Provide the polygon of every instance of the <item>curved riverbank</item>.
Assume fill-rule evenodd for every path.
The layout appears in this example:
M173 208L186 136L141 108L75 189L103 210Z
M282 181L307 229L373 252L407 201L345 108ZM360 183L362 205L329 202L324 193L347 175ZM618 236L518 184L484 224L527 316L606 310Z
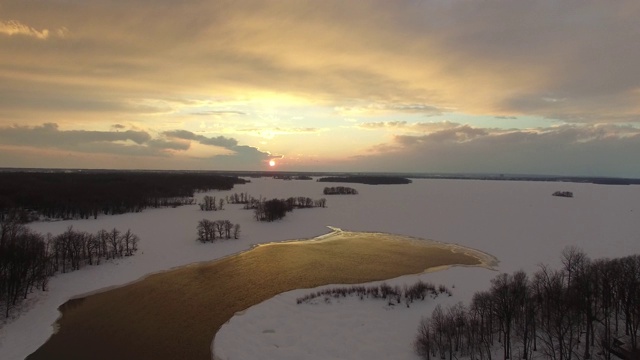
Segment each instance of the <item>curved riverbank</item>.
M46 359L55 358L76 359L87 358L102 359L125 358L148 359L172 359L177 358L210 359L212 339L220 327L236 313L283 292L298 288L310 288L328 284L349 284L388 279L408 274L420 273L431 268L456 264L490 266L486 254L440 243L389 234L336 231L312 241L298 241L260 245L249 251L211 262L193 265L153 275L133 284L67 302L60 309L63 315L58 321L59 331L27 359Z

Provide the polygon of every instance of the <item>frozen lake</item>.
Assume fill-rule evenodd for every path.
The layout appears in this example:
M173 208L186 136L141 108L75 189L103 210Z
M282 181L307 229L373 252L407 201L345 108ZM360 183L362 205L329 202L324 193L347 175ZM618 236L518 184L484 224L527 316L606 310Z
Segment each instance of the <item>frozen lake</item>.
M0 357L4 359L22 359L42 345L51 334L58 315L57 307L72 298L111 286L126 284L148 274L195 262L217 259L249 248L254 244L313 237L325 233L327 224L354 231L392 233L462 245L494 255L499 259L498 270L504 273L522 269L530 273L542 262L557 267L561 250L568 245L578 246L592 257L616 257L640 252L640 187L568 183L459 180L417 180L407 185L374 186L351 184L360 194L352 196L323 196L322 191L327 184L312 181L285 181L262 178L227 192L209 193L218 197L235 192L246 192L254 196L286 198L290 196L327 197L327 208L301 209L288 214L282 221L271 223L256 223L251 212L228 204L223 212L203 213L195 205L171 209L148 210L141 213L104 217L96 219L32 224L34 231L57 234L72 224L75 229L94 232L103 228L129 229L140 237L139 251L135 256L113 263L53 277L48 293L32 294L28 304L29 310L0 329ZM286 292L252 308L223 326L215 341L216 354L221 358L265 358L280 359L293 358L302 351L307 359L322 359L331 354L346 359L362 357L365 350L370 359L387 359L390 351L396 359L415 359L411 345L421 314L429 314L434 304L427 304L421 309L413 307L408 312L386 311L375 304L344 304L332 306L296 306L290 303L300 292ZM476 290L487 288L497 272L483 269L457 267L443 271L398 278L390 282L409 283L418 278L454 287L454 296L447 301L468 301ZM204 244L197 243L195 229L198 221L205 217L209 219L227 219L242 226L241 240ZM336 320L345 320L347 312L357 319L358 331L345 325L346 334L334 329ZM341 346L360 349L343 354L330 346L332 337L345 339ZM572 191L575 198L561 198L550 195L556 191ZM304 326L314 312L314 332ZM357 318L365 312L369 321ZM375 327L386 322L389 326Z

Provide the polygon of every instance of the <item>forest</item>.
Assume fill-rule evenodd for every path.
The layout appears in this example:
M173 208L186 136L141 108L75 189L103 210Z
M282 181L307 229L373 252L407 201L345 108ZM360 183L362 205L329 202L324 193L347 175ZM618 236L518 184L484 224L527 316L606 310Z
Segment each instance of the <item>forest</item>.
M233 188L235 184L244 184L245 180L232 176L226 176L203 173L177 172L138 172L120 171L86 172L79 171L73 172L12 172L0 172L0 220L11 214L18 214L20 222L27 222L41 218L56 219L77 219L96 218L100 215L119 214L131 212L139 212L146 208L153 208L194 204L193 193L210 190L228 190Z
M125 232L116 229L108 230L101 230L94 234L74 230L71 226L63 233L56 236L44 235L34 232L19 222L11 219L0 220L0 308L4 308L4 316L8 317L12 309L16 308L35 288L46 291L49 278L59 272L63 273L80 269L83 265L98 265L105 260L132 256L137 251L138 237L129 230Z
M354 175L352 176L337 176L323 177L316 180L319 182L330 182L353 183L367 184L369 185L408 184L412 183L412 180L403 177L393 176L358 176Z
M561 257L563 266L559 269L552 269L543 265L530 277L523 271L498 275L491 281L491 289L475 293L468 307L461 303L445 308L438 305L429 318L422 318L414 344L416 352L424 359L447 358L491 359L493 354L500 353L503 359L530 359L536 356L547 359L562 360L599 358L610 360L614 357L625 359L637 359L640 354L638 343L638 331L640 321L640 254L621 258L592 260L576 247L569 247L564 250Z

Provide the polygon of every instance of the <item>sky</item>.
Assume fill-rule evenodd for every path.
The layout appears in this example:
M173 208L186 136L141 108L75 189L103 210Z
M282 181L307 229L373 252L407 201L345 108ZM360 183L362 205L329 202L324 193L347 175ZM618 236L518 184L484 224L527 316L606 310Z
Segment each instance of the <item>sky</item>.
M0 0L0 167L213 170L350 171L440 173L486 173L640 177L640 20L640 3L636 0L457 0L339 1L97 0Z

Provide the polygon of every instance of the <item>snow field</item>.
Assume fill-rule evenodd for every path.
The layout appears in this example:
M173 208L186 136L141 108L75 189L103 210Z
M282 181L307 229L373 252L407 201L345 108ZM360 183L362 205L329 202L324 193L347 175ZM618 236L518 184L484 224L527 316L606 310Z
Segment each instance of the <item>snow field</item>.
M254 197L279 198L306 196L315 199L326 197L328 208L297 209L280 221L272 223L255 222L252 211L243 210L240 205L227 204L221 212L201 212L196 205L164 209L149 209L140 213L101 217L97 219L34 223L29 226L37 232L58 234L71 225L76 229L93 232L105 228L129 229L140 237L139 250L135 256L99 266L85 266L82 270L52 277L48 292L32 294L26 311L0 328L0 359L22 359L35 350L51 335L58 314L57 307L69 299L109 287L123 285L149 274L196 262L212 260L250 248L253 244L314 237L328 232L328 225L351 231L388 232L468 246L497 256L499 272L510 272L521 269L531 274L541 262L558 267L560 253L566 245L577 245L593 258L622 256L640 252L640 187L563 183L456 180L414 180L413 184L380 186L346 184L359 190L359 195L322 195L323 187L339 185L312 181L289 181L261 178L227 191L205 193L219 198L234 192L246 192ZM389 284L410 284L418 279L448 286L455 295L450 298L440 296L437 300L390 308L382 301L361 301L356 297L338 302L295 305L296 298L313 290L305 289L285 293L251 308L230 320L217 335L213 346L219 359L300 359L340 358L345 359L415 359L411 345L421 316L430 314L436 303L468 302L475 291L488 288L490 280L498 273L483 268L455 267L446 270L388 280ZM225 219L241 225L241 240L219 241L213 244L201 244L196 241L196 224L203 218L214 220ZM574 191L573 199L550 196L556 190Z

